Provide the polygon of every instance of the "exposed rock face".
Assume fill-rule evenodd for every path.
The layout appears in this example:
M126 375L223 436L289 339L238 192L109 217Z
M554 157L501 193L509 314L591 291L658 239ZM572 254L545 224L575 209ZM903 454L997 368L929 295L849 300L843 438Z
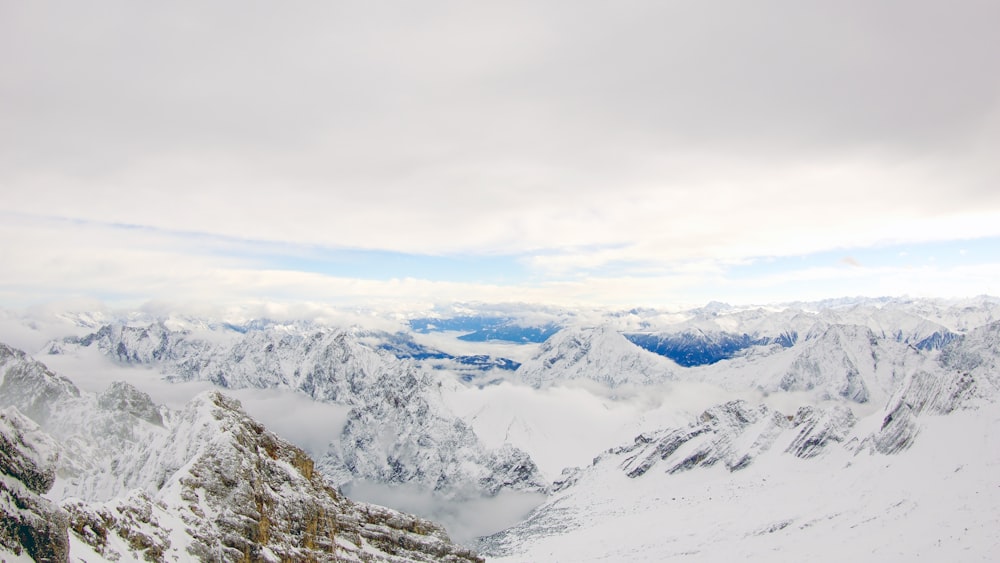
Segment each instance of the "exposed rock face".
M60 478L55 484L52 493L56 498L70 495L89 500L104 500L124 493L133 488L155 486L153 479L163 478L154 471L147 471L139 464L139 460L147 459L167 433L163 426L162 415L147 395L124 383L116 383L100 397L80 392L70 381L53 373L44 365L19 351L12 351L0 371L1 381L0 407L14 407L23 412L32 413L30 417L56 439L55 447L58 454L57 471Z
M959 409L973 407L981 403L995 400L1000 384L1000 372L997 368L1000 355L1000 323L994 322L978 328L963 336L952 340L942 350L935 371L919 370L908 374L887 404L881 428L861 442L860 448L885 454L891 454L908 448L920 432L918 417L923 414L943 415Z
M838 405L825 409L819 409L812 407L801 407L791 421L793 428L799 428L799 432L785 451L803 459L815 457L821 453L832 443L842 443L846 441L857 420L850 409L842 405Z
M110 560L120 558L125 551L139 559L149 561L166 561L171 546L170 535L173 530L169 525L172 519L167 512L165 503L156 503L144 490L138 489L127 497L100 504L95 504L74 500L64 502L62 506L69 513L69 526L71 533L101 556Z
M728 359L687 369L677 373L677 379L716 384L728 389L737 390L755 389L765 393L803 392L809 395L812 402L845 400L855 403L880 405L889 397L904 375L929 361L932 352L924 352L894 339L877 335L867 327L854 324L832 324L812 318L812 326L796 333L797 339L761 346L750 346ZM766 332L774 333L776 326ZM803 324L800 319L795 326Z
M314 469L313 462L304 452L274 436L242 411L238 402L218 393L199 395L179 416L179 427L210 439L198 439L193 458L156 493L156 501L141 493L95 507L82 503L68 503L74 533L106 557L114 557L115 542L108 541L111 535L152 561L171 560L192 556L204 561L363 561L480 561L473 552L452 544L441 527L426 520L374 506L355 503L337 494ZM190 537L186 546L172 545L164 529L181 526Z
M856 421L850 410L842 407L830 409L801 408L794 417L788 417L763 405L752 407L743 400L730 402L708 409L692 425L638 436L633 444L610 450L607 454L624 458L620 465L629 477L639 477L655 466L663 467L667 473L674 473L698 467L706 467L721 463L730 471L737 471L750 465L756 457L770 449L786 431L799 430L784 451L803 458L816 457L830 442L842 442Z
M861 446L884 454L891 454L908 448L919 433L918 416L926 412L932 414L946 414L965 405L982 393L982 383L974 376L968 373L953 372L942 374L933 374L922 371L910 375L888 404L880 429L863 441Z
M941 363L948 368L963 373L970 373L978 376L980 380L987 382L994 388L1000 387L1000 320L972 330L966 335L949 343L941 352Z
M51 439L44 435L34 423L12 408L0 411L0 545L16 554L24 553L37 561L68 561L69 548L66 513L42 496L51 488L55 478L54 449Z
M800 333L795 330L783 332L774 327L738 338L719 333L708 334L700 331L673 333L630 333L631 338L656 350L666 340L677 357L698 367L683 368L673 361L643 349L608 325L592 328L571 327L561 330L544 343L535 357L521 365L515 373L526 383L538 387L574 380L592 380L613 388L624 385L644 385L680 380L714 383L734 390L752 388L765 392L808 392L818 400L846 400L859 403L884 401L909 363L921 361L921 352L898 341L878 336L866 326L850 324L833 324L813 318L809 327ZM704 346L717 346L717 351L707 351ZM694 361L707 355L711 361ZM802 320L791 324L798 327Z

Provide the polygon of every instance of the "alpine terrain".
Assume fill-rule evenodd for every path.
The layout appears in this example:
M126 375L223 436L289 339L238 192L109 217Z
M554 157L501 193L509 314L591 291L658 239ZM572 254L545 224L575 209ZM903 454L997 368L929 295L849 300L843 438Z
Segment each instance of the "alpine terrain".
M29 349L0 346L0 456L4 521L0 536L5 560L280 560L715 561L734 558L830 560L995 560L1000 557L1000 483L994 478L1000 468L1000 299L981 297L967 300L847 299L748 308L715 303L693 310L605 310L469 305L407 313L381 311L349 322L72 311L45 316L5 312L4 335ZM308 404L340 414L325 418Z

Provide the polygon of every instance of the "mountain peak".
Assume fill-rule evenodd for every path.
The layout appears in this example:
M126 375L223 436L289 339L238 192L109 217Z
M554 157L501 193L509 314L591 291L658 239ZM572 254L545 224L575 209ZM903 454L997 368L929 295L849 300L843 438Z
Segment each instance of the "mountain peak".
M538 353L530 360L521 365L515 373L524 381L535 387L540 387L560 381L588 379L613 387L630 384L641 385L666 381L671 379L678 366L670 360L642 349L631 342L608 323L595 326L566 328L556 333L543 343Z

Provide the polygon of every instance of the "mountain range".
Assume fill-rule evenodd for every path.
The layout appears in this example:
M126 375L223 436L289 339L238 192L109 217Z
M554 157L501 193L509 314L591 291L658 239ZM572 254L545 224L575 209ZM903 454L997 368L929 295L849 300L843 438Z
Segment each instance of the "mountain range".
M238 402L216 391L201 393L178 412L153 404L149 396L124 383L114 384L101 396L83 392L19 350L0 345L1 404L0 441L4 521L0 543L10 558L27 556L35 560L135 561L246 561L308 560L323 561L482 561L471 551L453 544L439 525L385 508L354 502L342 496L317 472L311 458L246 415Z
M690 311L513 310L464 305L458 314L393 315L369 326L308 321L63 313L53 322L63 332L32 353L59 366L59 374L25 353L4 345L0 391L4 492L18 509L0 535L10 556L103 559L203 560L274 559L476 560L476 552L503 561L716 559L743 554L818 557L809 546L825 546L819 560L849 555L909 559L927 549L945 559L1000 556L984 522L997 522L1000 491L990 477L998 468L1000 300L984 297L969 300L861 299L747 308L716 303ZM252 389L280 391L344 410L343 419L309 431L327 437L307 452L269 431L232 397ZM138 388L154 380L180 388L198 381L202 390L178 408L168 408ZM74 367L99 361L100 369L124 377L97 392L80 390ZM459 535L464 547L453 544L444 528L420 517L347 499L373 489L379 502L444 519ZM43 324L17 316L22 332Z

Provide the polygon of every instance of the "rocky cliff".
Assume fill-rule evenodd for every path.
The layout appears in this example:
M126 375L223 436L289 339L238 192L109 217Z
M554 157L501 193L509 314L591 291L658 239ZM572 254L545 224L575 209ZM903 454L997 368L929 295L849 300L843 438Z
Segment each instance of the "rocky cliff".
M0 409L0 547L16 555L24 554L37 561L67 561L69 550L66 512L42 496L51 489L55 478L55 448L52 440L42 432L35 423L25 417L15 408Z

